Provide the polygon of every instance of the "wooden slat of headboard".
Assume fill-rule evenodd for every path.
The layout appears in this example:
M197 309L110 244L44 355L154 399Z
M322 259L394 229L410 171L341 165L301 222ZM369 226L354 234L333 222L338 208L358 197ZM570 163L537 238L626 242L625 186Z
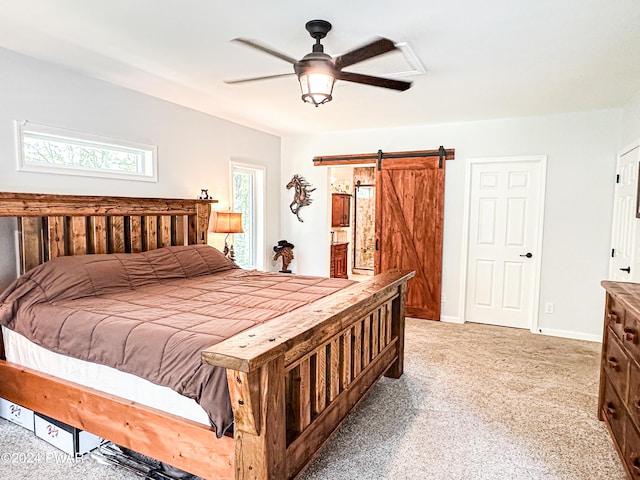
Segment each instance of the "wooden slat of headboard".
M76 216L74 217L67 217L67 232L69 232L67 239L68 242L67 247L67 255L84 255L88 253L87 244L87 217L81 216Z
M158 218L158 238L157 242L159 248L171 246L171 216L164 215L159 217Z
M42 222L40 218L20 218L18 223L20 243L20 249L22 253L21 260L21 269L23 273L44 262L41 241L41 234Z
M184 216L172 216L171 226L172 236L172 245L186 245L185 230L185 223L188 219Z
M48 217L48 245L49 259L51 259L65 255L65 234L64 225L65 221L64 217L58 216Z
M158 220L157 216L144 216L143 239L143 250L153 250L158 248Z
M143 245L142 217L137 216L130 217L129 225L130 239L129 249L131 253L138 253L142 251Z
M198 243L197 220L197 215L189 215L188 218L187 227L188 231L187 232L188 244L193 244Z
M204 204L196 204L196 212L197 216L196 220L197 224L197 238L195 243L205 243L207 238L207 232L209 223L210 207Z
M107 253L107 238L106 217L102 216L97 216L93 217L90 217L89 237L90 245L94 254L103 254Z
M108 226L108 251L112 253L125 253L125 238L124 217L106 217Z

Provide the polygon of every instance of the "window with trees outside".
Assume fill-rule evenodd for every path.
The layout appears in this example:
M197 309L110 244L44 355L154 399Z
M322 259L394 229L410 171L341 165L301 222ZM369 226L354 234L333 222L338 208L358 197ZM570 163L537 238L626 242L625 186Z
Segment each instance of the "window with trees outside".
M265 173L264 168L256 166L237 163L231 163L232 177L232 211L242 213L243 234L234 234L235 261L241 268L265 270L264 209L264 179Z
M156 162L156 147L123 140L109 138L91 134L26 122L17 122L19 161L18 169L22 171L66 174L150 181L157 181Z

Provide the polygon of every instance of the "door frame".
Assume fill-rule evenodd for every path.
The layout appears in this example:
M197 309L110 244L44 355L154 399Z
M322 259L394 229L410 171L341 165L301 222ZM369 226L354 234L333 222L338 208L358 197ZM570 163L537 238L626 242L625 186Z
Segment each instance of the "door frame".
M540 164L540 180L539 191L540 207L537 220L538 232L532 250L536 252L534 259L534 295L532 309L530 313L529 326L530 331L534 333L541 333L538 327L539 321L539 313L543 236L547 167L547 155L525 155L521 156L487 157L469 158L466 164L463 227L463 236L461 258L461 290L459 300L460 323L466 323L467 286L469 247L469 229L471 202L472 175L472 166L476 164L491 163L534 162Z
M619 174L620 158L636 149L640 149L640 138L618 151L616 158L616 169L615 174ZM611 250L615 247L614 242L614 231L617 209L616 197L617 193L617 185L614 189L612 218L611 231L610 246ZM609 258L608 275L608 279L613 279L613 274L614 263L612 257ZM634 251L632 253L631 265L634 272L636 265L636 255L635 248L632 247ZM638 197L640 193L636 189L636 203L633 207L638 211L638 202L640 201ZM635 244L635 239L637 235L637 230L634 234L634 246ZM637 178L640 185L640 171ZM634 221L637 217L633 216L632 224ZM633 282L633 276L628 280ZM634 229L636 228L634 224Z

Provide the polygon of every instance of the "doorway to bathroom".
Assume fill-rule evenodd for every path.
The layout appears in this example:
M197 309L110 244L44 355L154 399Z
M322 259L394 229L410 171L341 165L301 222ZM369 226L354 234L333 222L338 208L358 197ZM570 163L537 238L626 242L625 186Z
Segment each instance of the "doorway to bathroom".
M330 168L331 214L331 248L330 275L340 278L348 278L356 280L363 280L374 274L375 260L375 223L376 217L375 206L376 202L375 187L375 168L368 166L346 166Z
M374 271L375 239L375 172L373 167L356 167L354 170L354 191L353 202L354 206L353 225L353 247L352 251L353 273L360 274L370 274Z

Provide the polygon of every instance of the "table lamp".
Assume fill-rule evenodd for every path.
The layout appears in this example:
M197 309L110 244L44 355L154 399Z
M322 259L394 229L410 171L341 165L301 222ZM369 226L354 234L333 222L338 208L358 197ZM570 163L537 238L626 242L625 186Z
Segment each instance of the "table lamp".
M229 245L227 241L230 234L235 233L243 233L242 220L242 214L234 212L212 212L210 223L209 231L216 233L226 233L225 242L223 253L226 257L235 262L235 256L233 244Z

